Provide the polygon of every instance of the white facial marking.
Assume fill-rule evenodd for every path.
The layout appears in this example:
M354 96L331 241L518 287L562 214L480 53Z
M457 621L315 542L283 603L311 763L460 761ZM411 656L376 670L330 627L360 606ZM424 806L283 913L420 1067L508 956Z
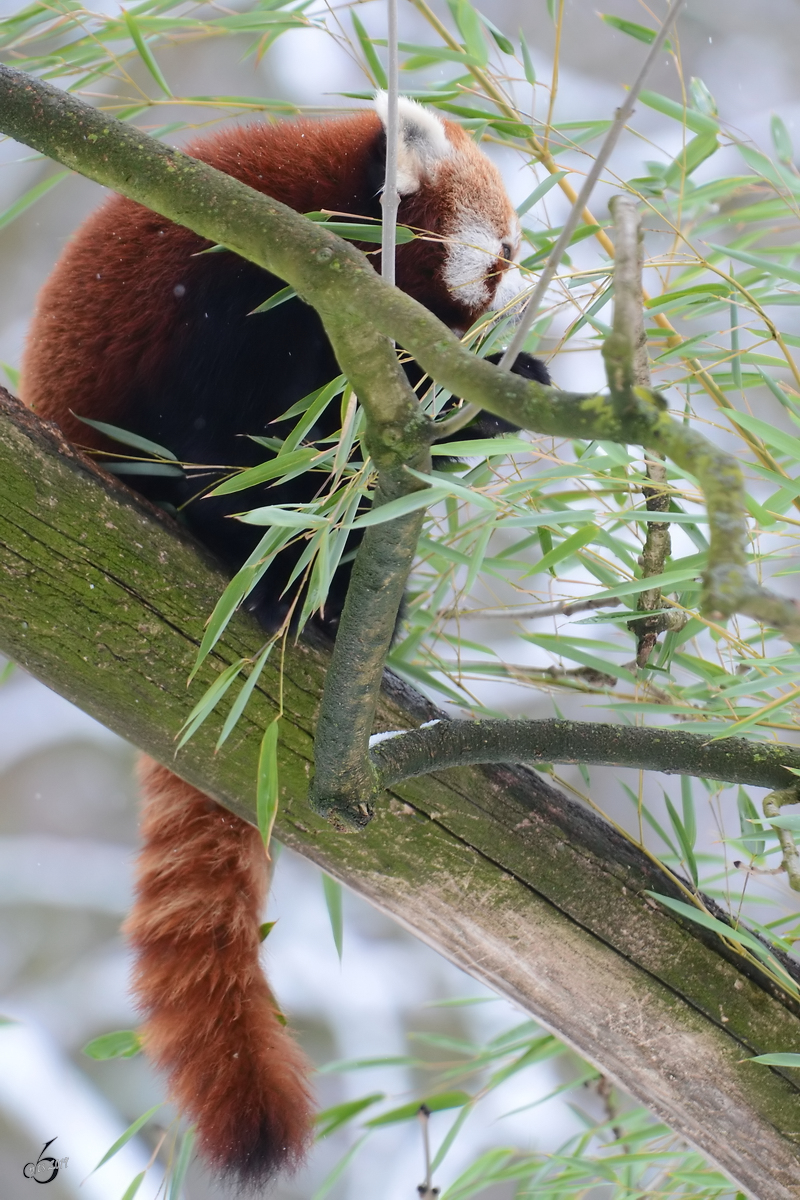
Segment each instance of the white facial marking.
M489 227L471 214L462 219L448 240L443 275L446 286L455 299L466 306L479 307L486 304L489 294L488 275L501 252L501 241Z
M510 245L513 249L511 260L512 265L507 268L501 276L493 299L489 311L500 311L513 308L515 300L522 295L525 289L525 285L516 262L520 259L522 245L519 227L509 231L504 241L505 246Z
M437 115L411 99L400 96L398 100L399 134L397 173L397 184L399 195L409 195L419 190L423 177L434 175L437 164L452 155L453 149L448 139L444 125ZM388 120L388 97L385 91L377 91L375 98L375 108L384 126Z

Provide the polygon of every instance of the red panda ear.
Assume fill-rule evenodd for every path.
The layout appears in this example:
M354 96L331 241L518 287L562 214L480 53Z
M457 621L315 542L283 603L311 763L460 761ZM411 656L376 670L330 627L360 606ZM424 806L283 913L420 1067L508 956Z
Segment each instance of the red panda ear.
M434 176L439 163L453 154L453 147L449 141L444 123L437 115L411 99L401 96L398 101L399 113L399 135L397 185L399 194L404 197L418 191L424 179ZM377 91L375 99L375 108L385 128L388 114L388 97L385 91Z

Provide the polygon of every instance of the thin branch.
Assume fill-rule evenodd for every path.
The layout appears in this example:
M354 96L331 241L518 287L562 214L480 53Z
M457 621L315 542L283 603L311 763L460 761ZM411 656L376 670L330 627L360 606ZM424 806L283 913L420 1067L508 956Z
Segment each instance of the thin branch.
M387 88L386 163L384 188L381 197L382 219L382 232L381 273L386 282L393 285L395 281L396 225L400 199L397 189L397 170L399 135L398 99L399 93L398 68L398 31L397 0L387 0L387 53L388 57Z
M381 786L387 789L406 779L455 766L495 763L553 763L615 766L705 777L731 783L770 788L787 788L791 783L791 771L800 768L800 748L770 743L753 743L740 737L709 742L708 735L680 731L553 719L531 720L503 720L475 721L447 720L379 741L369 752Z
M641 223L636 199L624 193L611 199L610 206L616 229L616 246L614 280L614 336L630 343L630 377L624 385L649 388L651 383L643 311L642 281L643 255ZM629 621L628 628L637 635L636 664L641 668L646 666L659 634L670 626L670 621L660 611L663 605L661 588L643 590L638 596L637 609L650 615L644 619ZM671 538L667 522L648 522L646 538L640 559L643 578L661 575L671 551ZM664 457L650 454L645 457L647 476L655 486L643 488L647 510L659 512L668 512L670 500Z
M655 37L637 78L619 109L596 158L586 177L568 218L541 274L513 338L500 363L501 368L509 370L522 349L546 291L551 282L581 218L596 183L633 111L638 96L675 20L686 0L673 0L661 28Z
M782 867L787 873L790 886L794 891L800 891L800 859L792 830L781 825L772 825L777 835L782 852ZM767 820L781 816L781 806L800 803L797 786L772 791L763 801L763 812Z
M623 602L617 598L577 601L564 601L548 604L511 606L491 608L461 610L453 607L438 614L444 619L456 618L460 620L479 619L511 619L520 620L554 616L570 616L586 611L619 606Z

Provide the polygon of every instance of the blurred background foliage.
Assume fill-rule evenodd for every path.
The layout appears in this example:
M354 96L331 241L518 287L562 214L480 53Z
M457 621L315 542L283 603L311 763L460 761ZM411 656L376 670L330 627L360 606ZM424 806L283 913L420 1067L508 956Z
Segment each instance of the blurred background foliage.
M799 175L794 165L800 94L792 59L800 34L800 12L786 0L690 0L559 270L527 346L549 362L556 386L578 390L603 386L599 346L611 320L608 196L625 188L640 196L646 233L647 324L653 377L673 409L741 459L749 481L753 568L777 589L796 596L796 532L800 519ZM319 1069L320 1140L303 1172L276 1185L275 1197L411 1197L424 1174L418 1102L428 1101L435 1181L445 1197L734 1197L723 1177L570 1051L352 896L342 898L309 864L283 853L268 916L278 922L265 947L279 996ZM631 619L643 536L643 463L635 448L528 437L489 447L442 475L442 494L422 540L406 621L390 665L455 712L690 724L708 733L795 740L800 655L746 620L719 628L694 613L706 545L703 507L695 482L669 466L671 554L663 569L664 608L687 614L689 623L662 638L646 669L636 668ZM160 1086L141 1057L93 1060L81 1048L99 1035L133 1026L117 924L128 905L136 794L131 748L15 670L0 688L0 889L3 1010L17 1021L0 1029L6 1064L0 1084L0 1167L8 1200L28 1194L21 1166L57 1134L52 1152L71 1159L47 1195L212 1197L227 1194L188 1162L190 1145L161 1107L78 1192L78 1186L130 1122L161 1102ZM383 5L284 0L206 4L160 0L88 10L73 0L0 6L3 60L41 75L176 145L225 121L322 115L363 104L385 77ZM621 0L603 14L584 0L408 2L401 6L402 89L462 123L500 165L525 227L524 273L531 284L557 236L571 199L667 5ZM780 948L791 951L800 931L795 899L779 874L776 834L759 823L760 792L625 771L562 768L552 777ZM0 361L12 391L33 298L69 235L103 190L8 141L0 142ZM502 342L503 322L471 331L479 354ZM315 577L321 596L332 561L325 555ZM345 488L363 489L366 473L344 474ZM564 606L589 599L600 606L571 613ZM344 394L348 436L358 437Z

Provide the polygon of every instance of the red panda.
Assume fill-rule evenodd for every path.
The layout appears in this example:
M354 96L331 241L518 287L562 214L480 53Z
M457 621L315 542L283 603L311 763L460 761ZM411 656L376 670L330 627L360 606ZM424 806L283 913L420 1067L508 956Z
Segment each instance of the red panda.
M112 445L79 418L109 422L166 447L182 462L250 466L265 458L264 450L243 434L281 437L292 423L274 423L287 409L339 373L317 313L295 297L263 314L248 315L285 284L232 252L199 254L209 243L127 199L115 196L86 221L70 242L38 299L22 367L23 400L43 418L56 421L71 440L104 451ZM155 1065L167 1072L172 1099L197 1127L200 1151L208 1165L245 1187L260 1188L276 1169L298 1164L310 1138L312 1107L304 1058L287 1033L259 966L259 919L268 881L264 848L256 830L156 763L145 760L141 778L145 798L137 899L125 929L136 956L134 992L145 1018L144 1045ZM399 221L434 235L398 247L396 283L458 332L490 310L504 308L517 292L518 220L497 171L460 127L407 100L401 100L398 172ZM229 128L195 142L188 152L303 213L322 209L378 219L385 166L385 96L376 109L345 118ZM258 530L228 518L259 499L195 499L196 480L136 475L136 488L155 501L180 506L191 529L230 569L238 568L257 543ZM264 624L276 628L293 598L285 589L300 550L284 550L247 604ZM270 489L268 503L310 501L319 485L307 476ZM344 600L349 567L335 574L323 621L332 629ZM307 437L315 441L336 433L338 418L325 413ZM521 355L518 371L548 384L545 366Z

